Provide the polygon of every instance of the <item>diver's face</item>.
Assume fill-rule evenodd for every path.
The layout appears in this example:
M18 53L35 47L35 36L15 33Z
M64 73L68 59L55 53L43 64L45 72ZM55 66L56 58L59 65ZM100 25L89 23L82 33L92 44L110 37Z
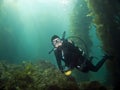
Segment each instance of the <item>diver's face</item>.
M56 48L62 45L62 40L60 38L55 38L53 41L54 48L55 46Z

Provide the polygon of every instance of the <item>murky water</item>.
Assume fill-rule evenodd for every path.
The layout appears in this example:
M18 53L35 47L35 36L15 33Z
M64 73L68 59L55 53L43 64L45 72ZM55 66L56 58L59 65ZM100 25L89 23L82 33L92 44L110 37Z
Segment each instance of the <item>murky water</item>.
M99 47L101 47L101 43L98 38L96 34L96 28L91 22L93 21L90 19L84 19L83 14L88 11L85 8L87 4L85 4L84 0L80 0L82 1L77 4L76 3L77 0L1 0L0 3L0 60L5 60L9 62L18 63L24 61L29 61L46 60L56 65L56 61L53 52L52 54L48 54L48 53L53 47L51 43L51 36L55 34L59 35L61 38L63 32L66 31L66 36L70 36L74 34L74 30L78 35L80 32L81 36L79 36L84 38L84 36L87 32L89 34L85 36L85 42L87 38L91 39L89 40L92 44L88 42L86 42L88 46L89 52L89 54L99 58L92 62L95 64L100 60L103 55L103 50ZM107 71L104 65L98 73L92 73L92 75L90 80L98 80L103 81L106 75L107 74L102 74L108 72ZM74 5L79 5L80 6L80 10L76 10L75 8L76 6ZM73 22L77 23L78 27L75 28L75 27L72 22ZM75 19L71 18L80 14L78 13L82 14ZM77 28L83 30L83 31L77 31ZM85 17L89 16L87 12ZM86 26L88 30L84 31ZM89 22L87 23L83 23L82 21ZM72 21L72 20L76 20L77 21ZM83 26L81 28L80 24L81 25ZM81 21L81 22L78 21L82 20Z

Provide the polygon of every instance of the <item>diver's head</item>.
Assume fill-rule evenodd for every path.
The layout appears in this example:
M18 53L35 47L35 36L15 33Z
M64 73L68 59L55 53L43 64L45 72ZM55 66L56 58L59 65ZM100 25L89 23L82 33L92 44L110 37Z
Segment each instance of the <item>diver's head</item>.
M61 40L59 36L55 35L53 35L51 39L51 41L53 45L53 46L57 48L57 47L61 46L63 41Z

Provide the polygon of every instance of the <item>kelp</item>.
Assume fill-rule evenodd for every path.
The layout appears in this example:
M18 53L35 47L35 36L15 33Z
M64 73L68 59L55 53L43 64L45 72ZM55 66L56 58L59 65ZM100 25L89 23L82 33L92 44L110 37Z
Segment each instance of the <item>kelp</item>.
M27 62L23 61L23 63L19 64L13 64L0 62L0 90L89 90L87 89L92 90L94 87L94 90L97 90L102 87L106 88L103 90L110 90L112 89L108 89L100 83L96 81L86 82L77 83L74 79L74 77L70 76L68 77L66 76L57 69L54 65L49 62L45 61L40 61L36 63ZM95 86L98 85L97 87Z
M120 51L120 38L119 40L120 36L120 24L119 20L120 16L120 4L119 0L114 0L116 1L112 0L86 0L88 4L89 9L90 9L93 14L94 18L93 17L93 22L96 26L97 35L98 35L101 41L103 46L102 47L104 51L113 56L114 56L113 60L108 62L107 65L108 69L110 73L107 77L109 82L107 83L113 83L115 88L119 87L120 80L119 75L120 77L120 73L118 68L120 68L120 59L119 55Z
M12 89L17 90L47 90L47 88L48 88L55 85L56 86L60 88L64 88L69 86L70 85L75 86L73 87L77 88L77 84L74 82L69 81L69 83L66 82L68 82L67 78L60 72L55 68L55 66L50 63L44 61L40 61L40 62L36 64L34 62L34 64L30 62L26 62L24 61L23 63L18 65L14 64L0 63L0 85L1 83L0 88L2 90L14 90ZM67 83L65 87L64 84L65 86L65 82L66 83Z
M85 41L87 46L89 47L88 50L89 52L90 50L91 45L92 47L92 41L90 39L89 32L91 24L92 16L91 18L90 13L86 3L84 0L76 0L73 10L71 14L70 21L71 22L70 27L71 35L76 36L78 36Z

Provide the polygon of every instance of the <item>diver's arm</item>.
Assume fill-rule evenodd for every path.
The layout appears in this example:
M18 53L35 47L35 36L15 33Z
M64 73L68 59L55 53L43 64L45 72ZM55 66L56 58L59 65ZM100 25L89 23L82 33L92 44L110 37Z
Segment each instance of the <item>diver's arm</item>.
M57 64L60 71L63 72L63 68L61 62L61 60L57 59Z
M63 69L60 57L55 51L55 55L57 63L59 70L61 70L62 73Z

